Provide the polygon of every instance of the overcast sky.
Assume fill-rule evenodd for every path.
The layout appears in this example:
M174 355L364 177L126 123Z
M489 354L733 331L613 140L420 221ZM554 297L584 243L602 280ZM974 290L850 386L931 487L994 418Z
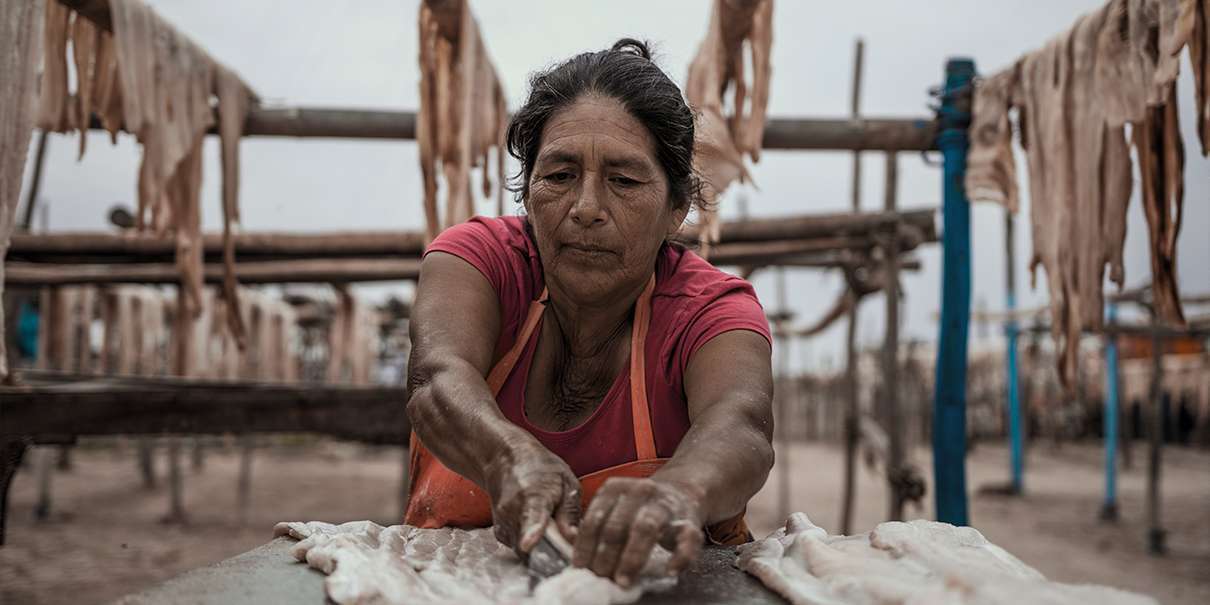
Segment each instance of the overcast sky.
M780 0L775 4L771 116L840 118L848 115L854 40L864 37L866 49L862 110L866 116L927 116L928 88L940 82L947 57L972 57L981 73L991 74L1070 26L1078 15L1100 5L1100 0L1064 0L1017 2L944 0L925 3L887 0L849 3ZM151 5L220 60L238 71L267 104L405 109L417 108L417 0L262 0L198 2L183 0L148 0ZM319 139L248 138L242 143L242 208L245 230L419 229L422 225L421 184L415 143ZM514 110L524 98L527 75L577 52L600 49L627 35L652 41L660 64L679 84L707 26L710 3L706 0L471 1ZM77 164L75 135L52 136L40 195L52 230L104 229L107 207L133 201L139 153L132 137L122 136L117 147L93 133L84 159ZM848 153L767 152L752 171L759 189L733 190L721 206L724 217L736 216L735 194L747 196L753 217L848 210L850 199L851 157ZM1188 63L1183 59L1180 98L1187 153L1185 221L1180 240L1178 269L1183 293L1210 293L1210 162L1197 154ZM973 306L1001 310L1004 296L1003 214L999 206L977 205L973 212ZM911 338L935 339L941 273L939 247L930 245L920 255L924 270L905 275L904 335ZM787 274L788 297L799 324L810 322L827 308L843 284L836 274L793 269ZM900 155L900 207L939 207L941 170L914 152ZM1145 224L1137 200L1131 204L1125 259L1128 286L1150 280ZM208 139L202 205L205 229L220 227L218 140ZM1021 307L1045 303L1045 290L1029 290L1026 263L1030 253L1027 192L1018 225L1018 295ZM794 365L840 359L844 327L840 324L794 352ZM865 153L862 207L873 210L882 208L883 154ZM864 303L859 329L859 341L872 345L882 339L884 305L878 296ZM767 309L776 305L774 272L759 273L753 280ZM371 295L408 291L408 285L370 288ZM492 213L495 202L484 202L480 210ZM972 325L972 340L982 331Z

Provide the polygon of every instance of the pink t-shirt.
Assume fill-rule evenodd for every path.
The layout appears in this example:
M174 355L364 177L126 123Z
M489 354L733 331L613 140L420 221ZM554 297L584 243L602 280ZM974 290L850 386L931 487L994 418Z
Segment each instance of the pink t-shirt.
M678 245L663 246L657 260L650 325L646 343L646 386L658 456L671 457L690 426L682 377L691 357L703 344L721 333L733 330L749 330L771 340L766 316L749 282L715 268L696 254ZM497 294L502 313L502 327L494 358L500 359L514 343L532 301L539 297L544 287L542 266L535 243L527 232L525 217L476 218L448 229L432 242L425 253L438 251L455 255L475 267L485 276ZM506 418L532 433L543 445L567 462L578 477L635 459L629 387L629 365L621 371L596 411L583 423L566 431L550 432L531 424L524 414L525 388L540 330L536 330L496 399Z

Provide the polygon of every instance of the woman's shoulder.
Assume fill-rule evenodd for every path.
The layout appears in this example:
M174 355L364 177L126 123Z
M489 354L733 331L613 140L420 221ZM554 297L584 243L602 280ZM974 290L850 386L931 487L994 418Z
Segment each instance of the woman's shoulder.
M454 244L463 246L484 247L493 247L503 249L512 248L524 253L531 252L532 244L526 232L526 225L524 217L514 216L492 217L476 216L464 222L445 229L429 246L425 252Z
M513 298L528 300L535 297L534 289L541 281L537 252L528 234L524 217L511 216L501 217L488 217L476 216L463 223L449 227L430 243L425 253L442 252L459 257L479 270L488 280L503 302Z
M749 282L739 277L721 270L691 250L679 244L669 243L664 247L657 268L657 296L699 298L709 299L735 292L746 294L756 301L755 291Z
M669 362L683 371L694 353L715 336L731 330L745 330L755 332L771 342L771 336L764 310L751 284L746 280L719 269L694 252L676 244L669 244L663 253L657 269L659 273L653 311L653 322L658 321L664 326L665 342L664 354Z

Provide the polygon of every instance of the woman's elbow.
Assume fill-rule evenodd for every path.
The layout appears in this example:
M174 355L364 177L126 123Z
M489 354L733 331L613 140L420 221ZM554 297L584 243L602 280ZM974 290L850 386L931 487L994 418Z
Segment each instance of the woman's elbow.
M432 427L433 421L439 416L436 412L436 398L434 392L434 379L439 370L435 368L417 364L409 368L407 387L407 398L405 404L405 411L413 431L420 435L427 434Z

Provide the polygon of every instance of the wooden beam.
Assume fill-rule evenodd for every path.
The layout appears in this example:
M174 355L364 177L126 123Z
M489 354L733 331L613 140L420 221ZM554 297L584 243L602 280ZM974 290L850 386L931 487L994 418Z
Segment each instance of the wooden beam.
M234 235L237 259L242 263L251 260L359 257L418 257L424 249L424 235L421 231L350 231L317 233L247 232ZM895 224L905 225L918 232L920 243L938 241L933 209L918 209L897 213L877 212L856 214L848 213L801 215L725 222L721 227L720 246L743 242L767 242L781 240L815 240L834 239L840 236L868 236ZM44 234L14 233L7 258L16 261L45 262L145 262L151 260L171 261L174 257L176 244L172 238L131 233L77 232ZM213 233L203 235L204 252L208 260L218 263L222 257L221 234ZM696 242L692 236L677 239L688 244Z
M781 259L789 257L799 257L805 254L841 250L868 250L878 244L873 237L849 236L816 239L786 240L759 242L746 242L719 244L711 248L709 261L717 266L760 265L777 265Z
M424 233L416 231L339 231L319 233L246 232L233 235L238 259L279 259L317 257L419 256L424 248ZM155 258L169 260L174 259L176 243L173 238L147 234L91 232L63 232L37 235L24 233L14 234L8 258L43 262L58 260L74 260L78 262L116 262L127 256L131 260L143 261ZM222 256L221 233L210 233L203 236L204 253L211 260L220 261Z
M414 280L418 278L420 263L418 258L389 259L385 258L354 259L316 259L240 262L235 265L236 273L241 284L296 283L341 283ZM86 264L64 264L5 262L5 286L49 286L75 284L106 284L129 283L158 284L180 284L180 271L177 265L168 263ZM221 284L223 277L222 264L209 263L204 266L204 279L206 283Z
M812 118L772 118L766 123L762 143L762 149L773 150L825 151L830 150L889 150L922 151L935 150L933 122L927 118L886 118L861 120ZM415 112L405 111L291 107L287 108L251 108L245 127L245 136L268 136L411 140L415 138ZM100 128L99 122L93 122L93 128Z
M238 279L242 284L296 283L342 283L408 281L418 279L421 261L418 256L396 258L380 257L352 257L241 261L235 265ZM170 262L82 263L28 262L14 260L5 262L5 285L9 287L36 287L81 284L111 284L132 283L177 285L180 279L179 266ZM713 249L710 261L717 266L737 266L758 267L774 265L827 268L852 266L855 262L851 257L833 254L837 251L873 249L878 243L874 237L849 236L817 239L721 244ZM222 284L223 270L221 263L214 261L203 266L205 283ZM906 263L907 268L919 269L919 260Z
M875 233L897 224L907 225L920 230L926 241L937 241L938 237L935 221L936 209L927 208L895 212L853 212L807 215L795 215L724 222L720 229L720 243L799 239Z
M280 384L236 383L162 378L153 380L95 378L23 387L0 387L0 440L61 441L66 437L117 435L285 433L300 432L317 433L370 443L407 444L410 426L404 410L406 394L402 387L356 387L315 384Z
M413 140L416 135L416 116L415 112L382 110L360 110L329 108L258 108L251 109L245 124L245 136L271 136L340 138Z
M826 151L896 150L915 151L935 150L933 122L925 118L888 118L856 120L820 118L770 118L765 127L761 148L769 150ZM397 110L367 110L315 107L290 107L270 108L252 107L245 123L244 136L410 140L416 137L416 112ZM90 123L91 128L101 130L100 121L94 116ZM217 134L217 129L211 128L207 134Z

